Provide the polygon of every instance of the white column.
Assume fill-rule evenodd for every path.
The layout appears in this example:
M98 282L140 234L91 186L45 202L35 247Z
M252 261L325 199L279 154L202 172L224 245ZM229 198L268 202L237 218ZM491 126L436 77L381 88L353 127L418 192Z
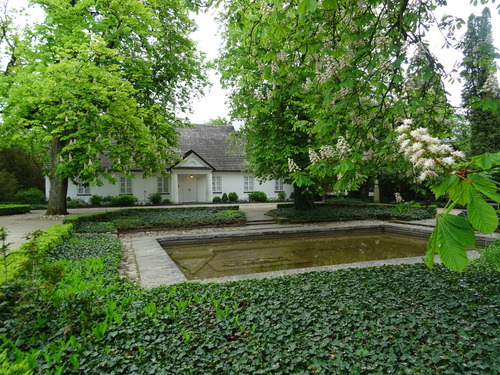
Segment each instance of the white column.
M179 203L178 192L178 176L176 172L172 171L171 180L171 197L172 203Z
M212 174L210 171L206 176L206 201L209 203L213 202L212 201L213 192L212 189Z

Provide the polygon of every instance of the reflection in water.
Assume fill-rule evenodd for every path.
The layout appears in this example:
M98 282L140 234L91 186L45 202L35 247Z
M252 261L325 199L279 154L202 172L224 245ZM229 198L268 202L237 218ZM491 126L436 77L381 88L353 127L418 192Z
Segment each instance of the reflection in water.
M164 242L163 247L185 275L187 279L201 279L300 268L312 267L375 260L420 256L425 254L425 239L384 233L337 234L310 234L298 236L267 237L252 237L242 240L236 239L192 241L179 243Z

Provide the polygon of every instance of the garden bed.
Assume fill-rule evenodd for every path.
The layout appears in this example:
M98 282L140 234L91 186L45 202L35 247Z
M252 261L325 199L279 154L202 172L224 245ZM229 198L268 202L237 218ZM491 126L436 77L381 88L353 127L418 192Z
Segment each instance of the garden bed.
M170 228L189 228L207 226L230 225L243 225L245 222L245 213L239 210L239 206L225 206L223 207L189 207L167 208L131 208L92 214L72 216L65 218L62 222L73 224L77 232L82 233L102 233L111 232L117 230L120 232L128 232L148 230L162 230Z
M270 279L217 284L185 283L146 291L119 277L117 269L121 251L121 243L111 235L72 237L47 251L38 268L31 266L18 281L5 286L0 297L0 334L3 338L0 351L6 351L9 361L23 363L37 373L152 374L309 374L384 373L461 374L496 373L500 367L498 320L500 281L498 271L475 266L459 274L438 266L431 271L422 264L308 273Z
M341 221L352 220L386 220L390 219L409 220L419 220L433 218L436 214L436 206L425 207L421 206L398 206L386 204L341 203L322 203L309 210L296 210L292 204L279 204L275 210L271 210L268 215L273 216L278 223L296 223L319 222Z

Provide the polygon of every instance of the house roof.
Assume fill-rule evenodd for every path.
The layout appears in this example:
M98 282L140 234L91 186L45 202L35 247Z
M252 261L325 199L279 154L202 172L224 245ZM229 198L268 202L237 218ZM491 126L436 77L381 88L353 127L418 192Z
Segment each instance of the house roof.
M233 126L229 125L211 125L199 124L192 127L178 129L179 133L179 140L180 152L186 156L191 150L213 167L215 171L240 171L244 169L245 165L241 150L228 137L234 130Z

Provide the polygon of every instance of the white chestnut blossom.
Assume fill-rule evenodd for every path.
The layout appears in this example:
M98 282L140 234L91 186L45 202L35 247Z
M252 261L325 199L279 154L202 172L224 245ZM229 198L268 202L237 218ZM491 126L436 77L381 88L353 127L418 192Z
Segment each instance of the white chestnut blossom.
M400 150L408 161L412 163L414 167L420 170L419 180L422 181L430 177L438 177L436 169L440 167L446 169L452 169L456 164L458 159L462 159L466 156L460 151L454 151L450 145L444 144L437 138L430 135L427 129L423 127L411 130L412 119L406 119L395 131L400 134L397 140L400 146Z
M309 157L311 164L315 164L319 162L322 159L319 156L313 149L309 148L308 153L309 153Z
M321 145L319 152L321 156L322 159L328 158L335 157L335 151L333 147L329 145L323 145L322 147Z
M288 159L288 168L292 173L300 171L301 169L294 161L293 159L289 158Z

